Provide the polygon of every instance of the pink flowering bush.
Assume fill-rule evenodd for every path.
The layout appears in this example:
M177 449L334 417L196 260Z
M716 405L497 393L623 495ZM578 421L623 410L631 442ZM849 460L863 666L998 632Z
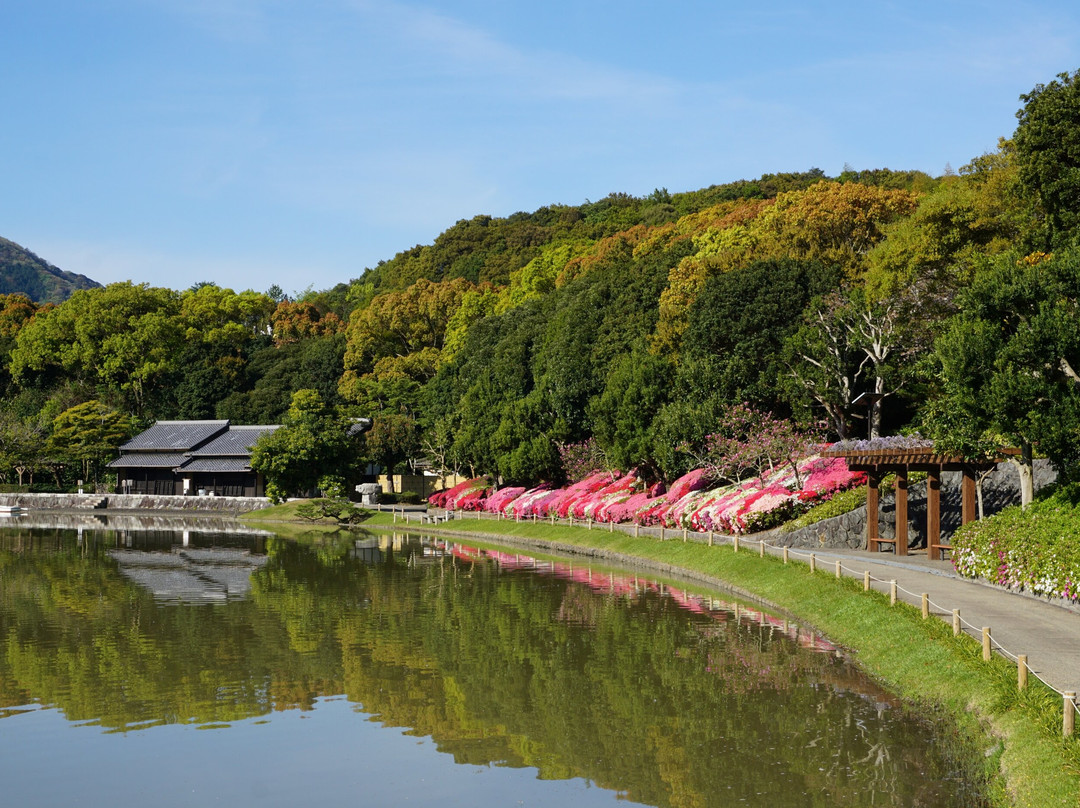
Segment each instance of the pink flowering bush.
M525 487L507 487L490 493L484 505L484 510L493 513L504 513L513 502L526 492Z
M487 477L471 480L428 498L432 505L462 510L481 510L521 519L557 517L600 522L627 523L739 534L766 529L787 521L834 494L865 483L865 474L851 472L843 459L813 456L777 468L770 474L734 485L716 487L709 469L697 469L675 480L666 491L662 483L647 488L634 470L624 475L612 471L596 472L565 488L553 489L545 484L532 489L511 486L494 491Z
M471 502L478 501L486 491L490 489L492 483L488 477L478 477L461 483L449 489L435 493L428 497L428 502L430 506L446 508L450 510L467 510L476 508L465 508L462 504L466 499ZM477 497L478 492L481 496Z

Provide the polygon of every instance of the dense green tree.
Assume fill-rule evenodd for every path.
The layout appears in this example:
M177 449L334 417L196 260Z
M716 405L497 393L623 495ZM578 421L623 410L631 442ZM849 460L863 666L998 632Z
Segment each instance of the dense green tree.
M1030 502L1032 495L1030 462L1033 448L1048 456L1066 479L1080 478L1080 318L1080 252L1070 249L1045 260L1001 256L981 272L962 298L961 311L944 330L934 348L939 387L936 399L924 411L923 419L928 431L945 449L976 457L1002 446L1019 446L1023 502Z
M78 291L62 305L37 315L19 331L12 357L11 371L16 383L25 384L36 378L50 384L65 378L101 386L121 396L130 412L151 414L175 368L186 330L180 316L180 296L171 290L123 282L96 289Z
M267 495L276 502L291 496L305 495L315 490L321 478L329 476L350 479L361 455L358 441L351 433L352 420L327 406L316 390L302 389L293 394L291 403L279 429L262 435L252 451L251 467L267 476Z
M10 409L2 409L0 413L0 474L7 482L9 473L13 471L20 486L24 484L27 474L31 483L35 472L45 467L45 429L41 424L22 418Z
M1017 112L1018 125L1013 138L1021 183L1037 198L1046 216L1046 239L1043 248L1075 242L1080 222L1080 69L1073 74L1063 73L1046 85L1040 84L1020 97L1025 106Z
M625 470L634 467L641 467L654 479L660 476L656 454L658 442L654 423L661 409L669 400L674 369L670 360L647 353L643 348L638 348L618 361L607 376L604 391L591 405L590 414L594 433L614 467Z
M47 448L52 457L80 464L83 480L93 480L96 488L99 481L101 467L109 456L115 454L119 445L130 437L132 430L130 417L96 400L90 400L66 410L53 421Z
M416 422L411 416L395 413L381 413L373 418L371 429L364 435L365 454L373 463L381 467L390 480L402 463L417 456L420 448L419 437Z
M688 359L708 355L713 360L709 364L693 363L693 373L708 372L710 386L726 403L751 402L773 412L785 410L782 378L786 373L782 358L782 344L799 328L804 311L813 299L837 288L841 279L839 268L818 263L788 259L755 262L746 267L715 276L707 280L691 313L688 328L683 339L683 352Z

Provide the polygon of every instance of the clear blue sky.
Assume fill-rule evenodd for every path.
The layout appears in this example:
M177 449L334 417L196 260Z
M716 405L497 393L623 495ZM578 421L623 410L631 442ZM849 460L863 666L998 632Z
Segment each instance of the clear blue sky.
M772 2L585 0L524 3L502 0L399 2L389 0L5 0L0 17L0 232L60 267L106 282L128 280L181 288L206 279L237 289L326 289L415 244L428 243L458 219L599 199L615 190L643 196L659 186L677 192L778 171L884 167L942 173L947 163L957 168L1013 132L1019 94L1080 66L1080 5L1072 2Z

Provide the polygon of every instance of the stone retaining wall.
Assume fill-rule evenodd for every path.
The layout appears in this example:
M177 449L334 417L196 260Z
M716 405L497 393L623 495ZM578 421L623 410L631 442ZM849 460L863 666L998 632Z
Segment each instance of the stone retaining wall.
M267 498L243 497L212 497L118 494L101 495L91 494L40 494L21 493L17 494L0 494L0 506L17 506L33 510L73 510L106 508L110 510L151 510L189 512L239 513L266 508L271 504Z

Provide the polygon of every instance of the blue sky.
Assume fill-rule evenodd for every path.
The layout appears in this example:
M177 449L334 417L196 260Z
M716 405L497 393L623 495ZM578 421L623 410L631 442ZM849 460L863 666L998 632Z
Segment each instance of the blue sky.
M534 3L488 0L413 2L341 0L6 0L0 20L0 233L63 268L106 282L129 280L182 289L204 279L237 289L326 289L415 244L429 243L455 221L482 213L500 216L553 203L575 204L619 191L643 196L658 187L682 191L778 171L884 167L942 173L947 163L957 168L1013 132L1020 94L1080 65L1080 6L1072 2L729 2L606 0Z

